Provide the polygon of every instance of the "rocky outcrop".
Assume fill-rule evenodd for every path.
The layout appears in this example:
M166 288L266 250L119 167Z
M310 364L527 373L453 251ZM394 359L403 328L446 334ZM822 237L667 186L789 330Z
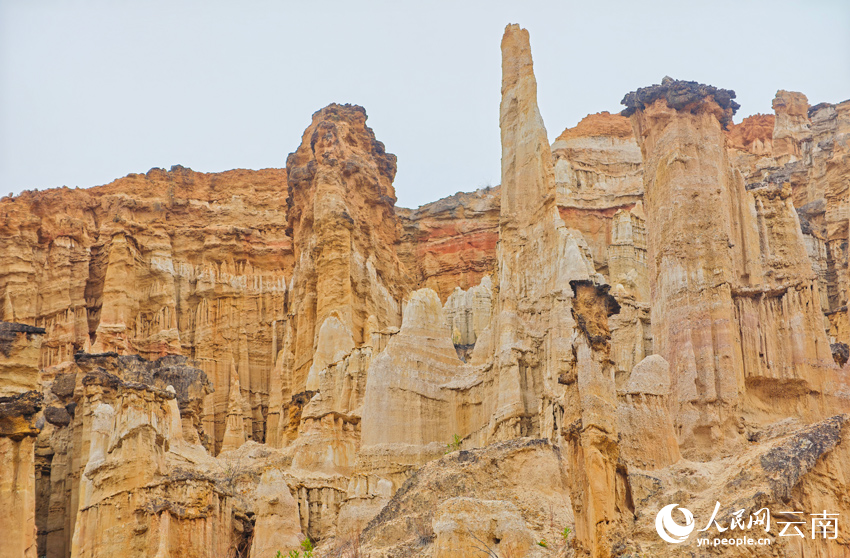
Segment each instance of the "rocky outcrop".
M837 342L850 343L850 323L847 309L850 298L850 268L847 245L850 238L848 231L848 178L850 174L850 100L835 105L825 104L816 105L808 112L812 122L812 167L809 173L809 181L816 185L806 189L812 192L806 197L809 208L825 204L822 229L819 236L825 241L825 277L829 309L827 314L830 322L830 336ZM821 191L824 197L817 197Z
M283 338L270 382L273 399L268 418L270 444L290 454L304 533L315 539L331 537L354 470L361 443L361 422L370 364L401 324L402 306L412 282L397 253L401 225L394 208L395 196L392 184L396 170L396 156L387 153L366 123L366 112L361 106L333 104L315 113L298 149L287 159L289 220L296 261L283 325Z
M280 470L272 468L264 472L254 495L258 507L256 521L251 544L251 556L261 557L266 556L275 556L278 550L299 548L301 541L301 532L300 517L297 503L290 492L284 475Z
M224 435L229 377L238 372L241 388L252 409L247 418L251 438L263 441L269 394L267 379L274 363L276 337L282 338L286 284L292 275L293 259L291 239L286 232L285 171L273 169L258 171L236 170L218 174L203 174L176 165L169 171L154 169L143 175L133 174L104 186L87 190L61 188L44 192L26 192L17 197L0 199L0 320L25 322L46 329L39 366L48 367L71 362L76 351L112 351L152 358L170 354L193 357L218 389L204 404L204 419L211 442L219 446Z
M616 412L616 393L610 363L610 330L606 320L620 309L595 270L587 244L579 232L567 228L556 205L557 192L551 154L536 100L536 83L532 68L528 32L513 25L507 27L502 41L503 73L500 127L502 131L502 192L499 264L499 294L490 327L493 383L498 386L498 401L489 421L488 437L477 443L497 441L527 435L551 438L568 449L568 461L574 473L569 490L576 514L576 534L579 548L595 557L607 554L620 526L618 517L624 492L618 492L618 462ZM481 362L484 349L474 351L472 363Z
M731 452L741 443L741 393L764 400L766 386L796 383L806 386L799 392L785 391L790 399L822 389L822 377L830 367L816 282L788 188L767 186L746 190L741 175L729 163L723 128L736 108L733 92L666 78L662 84L627 95L624 99L644 156L647 221L654 349L670 362L679 439L689 456L704 459L715 455L720 446ZM770 422L762 413L751 413L746 420ZM694 228L706 233L693 237ZM778 325L793 322L793 328Z
M465 291L457 286L448 298L443 308L453 343L459 349L474 346L478 338L489 324L492 316L493 298L492 280L490 276L485 276L478 285L471 287Z
M687 461L653 472L636 472L630 476L636 507L636 518L630 544L645 556L668 556L672 545L659 539L655 526L655 518L662 507L674 503L692 512L697 526L693 533L674 548L683 555L706 553L710 548L699 548L698 537L740 537L749 530L748 536L768 539L771 543L758 546L721 546L723 556L822 556L830 558L846 555L850 540L839 530L835 539L827 540L809 535L812 524L810 515L825 510L842 515L848 512L848 501L842 492L847 473L847 441L848 430L846 417L839 415L803 428L793 419L781 421L763 432L758 442L734 457L695 466ZM778 536L788 522L804 522L798 526L807 536ZM771 528L751 523L751 518L765 517L765 509L771 513ZM735 518L742 518L745 528L733 528ZM698 532L705 526L711 526L707 533ZM795 532L793 524L786 534Z
M735 127L730 130L730 157L744 175L748 190L771 185L777 189L788 183L791 190L791 199L797 211L809 260L818 279L821 307L827 319L825 323L831 342L847 343L850 338L846 308L848 272L846 249L846 178L848 166L846 154L846 138L848 102L836 104L823 103L810 107L804 94L779 90L773 103L775 112L774 125L769 129L770 117L762 115L758 124L748 122L756 117L744 120L739 127L751 129L752 144L736 140Z
M716 534L743 514L775 513L774 521L826 509L848 516L848 412L850 408L847 229L849 103L810 105L803 94L778 91L772 115L755 115L736 125L734 92L670 78L626 96L624 114L591 114L549 145L539 106L528 31L509 24L502 39L501 185L452 196L413 210L394 207L396 161L367 125L363 107L332 104L316 113L284 169L203 174L179 167L130 176L91 190L54 190L0 199L0 320L0 338L0 530L7 538L0 555L58 558L100 556L284 556L316 545L314 556L509 556L598 558L718 554L737 556L845 556L850 542L841 527L834 540L784 538L768 532L771 545L706 549L693 533L676 547L658 537L656 515L674 503L702 523L715 511Z
M293 313L314 316L312 329L309 322L297 328L294 338L294 375L305 377L315 348L314 339L324 320L335 315L350 331L357 346L368 338L367 319L373 315L378 328L400 324L399 300L404 292L402 271L394 250L399 231L393 209L395 197L392 185L396 170L396 157L388 153L365 124L366 114L362 107L331 105L314 114L313 124L305 131L301 147L287 161L290 203L289 222L296 250L296 267L294 281L294 296L316 300L303 300L293 306Z
M616 242L616 214L620 211L629 211L641 200L643 191L641 159L640 153L627 118L620 115L605 112L584 117L576 127L564 130L551 146L554 165L558 207L562 217L571 227L580 231L588 243L596 269L607 276L609 261L609 246Z
M745 118L738 124L730 123L726 129L726 136L729 142L728 147L735 150L744 151L753 155L762 155L773 152L773 135L776 119L774 115L764 114L756 114Z
M443 388L459 374L462 364L451 340L441 304L435 292L428 288L413 292L406 304L402 328L388 343L386 349L374 359L369 367L362 412L362 440L353 477L348 489L347 500L341 513L340 527L342 532L359 531L374 517L416 468L442 455L452 438L465 430L457 421L453 391Z
M617 412L618 428L621 433L619 442L621 458L632 467L644 470L660 469L676 463L680 458L679 446L668 406L668 397L670 393L670 372L669 365L660 355L651 355L639 362L631 371L628 383L619 393L619 402Z
M432 288L444 302L457 287L466 290L480 283L483 277L491 274L496 269L496 247L499 237L498 228L500 209L500 187L488 187L469 193L459 193L415 209L395 208L403 227L398 253L399 257L413 278L417 288Z
M293 276L288 319L284 325L286 342L277 358L281 359L285 381L281 386L284 402L306 388L311 369L316 373L322 364L313 360L325 320L336 319L357 348L370 341L373 333L400 325L402 300L408 289L408 279L395 251L400 227L394 212L395 195L392 185L396 170L396 157L388 153L367 126L365 110L358 106L333 104L314 114L312 125L304 133L301 146L287 159L289 204L288 224L294 242L296 263ZM281 424L271 442L279 446L286 437L285 424ZM271 419L286 419L284 413Z
M501 552L508 555L532 556L543 552L534 552L535 542L519 511L512 502L501 500L484 500L466 497L458 497L446 500L440 503L433 520L434 544L434 556L444 558L457 558L490 552Z
M36 417L42 407L43 399L40 388L38 368L39 350L44 329L17 323L0 322L0 461L3 465L0 469L0 524L3 528L4 541L0 546L0 558L35 558L38 554L37 546L35 460L35 438L40 430Z
M802 143L811 139L810 126L807 115L809 106L807 97L801 93L779 90L773 102L773 108L776 114L775 123L773 134L774 155L780 165L799 160L803 155Z
M40 554L50 556L91 556L125 547L141 555L154 555L161 551L174 552L182 545L186 552L226 552L231 544L230 509L208 514L226 504L227 496L214 488L215 480L198 472L195 462L210 467L212 460L200 442L203 435L202 404L212 387L204 371L189 365L183 356L167 356L152 362L133 355L77 353L75 361L53 377L44 377L47 408L67 411L67 420L48 420L39 437L37 450L42 463L40 470L48 501L38 509ZM206 523L209 537L191 544L179 539L193 525Z
M607 246L609 282L616 287L621 286L626 294L640 302L648 302L650 298L647 268L646 221L642 202L637 202L633 208L629 210L620 209L613 215L610 241Z
M536 543L551 540L553 548L562 540L561 531L573 522L569 499L567 464L558 449L545 440L520 438L471 451L455 451L422 467L399 489L377 517L363 531L361 541L365 555L384 556L420 556L431 555L444 557L486 555L488 550L502 556L511 551L520 556L551 555Z

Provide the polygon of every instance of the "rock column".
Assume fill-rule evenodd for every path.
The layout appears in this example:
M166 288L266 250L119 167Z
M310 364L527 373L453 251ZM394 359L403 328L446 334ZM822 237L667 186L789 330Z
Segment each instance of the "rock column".
M0 546L0 558L35 558L37 554L35 463L35 440L39 430L35 422L35 416L41 408L43 399L38 382L38 364L41 339L44 329L16 323L0 322L0 465L0 532L4 536Z

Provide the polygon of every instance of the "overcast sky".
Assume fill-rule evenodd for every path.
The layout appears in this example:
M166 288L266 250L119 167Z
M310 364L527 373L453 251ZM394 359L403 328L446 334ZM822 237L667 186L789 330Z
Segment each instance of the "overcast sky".
M850 0L553 1L469 2L287 2L0 0L0 195L64 185L86 187L107 183L128 173L180 164L202 172L285 166L286 155L296 149L313 112L332 102L362 104L377 136L398 159L396 186L399 205L414 207L453 193L499 183L500 38L507 23L517 22L530 30L540 107L551 140L590 112L621 110L620 100L629 90L659 82L664 75L735 89L742 107L738 117L770 110L776 89L802 90L812 104L850 99Z

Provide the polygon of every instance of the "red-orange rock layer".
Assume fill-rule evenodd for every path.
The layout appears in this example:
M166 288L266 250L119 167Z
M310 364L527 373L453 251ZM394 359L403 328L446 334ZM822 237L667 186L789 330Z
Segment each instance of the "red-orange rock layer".
M725 133L730 147L744 150L748 150L753 143L758 140L764 143L768 140L772 140L775 121L775 116L768 114L756 114L743 119L741 123L737 124L730 124Z
M586 137L607 136L621 138L628 138L633 136L633 132L628 118L619 114L611 114L606 111L594 114L590 114L583 118L575 127L565 129L557 139L562 140L579 137Z
M397 208L403 227L403 233L398 255L416 281L417 288L428 287L434 289L444 303L456 286L467 289L478 284L483 276L490 274L495 267L500 205L499 187L483 189L470 193L459 193L413 210Z

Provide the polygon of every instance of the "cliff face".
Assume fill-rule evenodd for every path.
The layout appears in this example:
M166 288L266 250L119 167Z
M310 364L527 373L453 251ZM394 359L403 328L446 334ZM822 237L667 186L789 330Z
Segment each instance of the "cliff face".
M432 288L444 301L457 286L465 290L480 283L481 279L492 274L495 269L496 245L499 239L498 226L500 207L500 187L480 189L470 193L460 193L420 207L415 210L395 208L404 228L398 252L400 258L418 286Z
M268 380L273 364L277 320L283 316L287 282L291 278L294 261L291 239L286 232L285 171L234 171L209 175L174 166L169 172L154 168L145 175L131 175L107 185L89 190L58 189L0 200L0 294L3 320L27 322L46 329L39 366L46 368L72 361L75 351L133 353L150 359L173 353L193 358L220 389L204 402L205 433L211 448L223 440L229 377L238 374L250 412L246 414L248 436L263 441L268 404Z
M618 211L630 211L642 198L643 190L640 153L627 118L617 114L601 113L587 116L574 128L568 128L552 143L557 189L557 201L562 217L574 227L581 231L588 243L597 268L605 273L609 264L609 247L613 242L614 214Z
M39 430L36 417L42 407L43 399L38 382L38 359L43 329L18 323L0 322L0 458L3 464L0 474L0 524L4 527L5 541L0 552L2 558L23 556L30 558L38 556L36 517L35 438Z
M847 141L850 118L850 101L836 104L823 103L810 107L804 94L779 90L773 103L776 116L771 130L765 117L759 140L755 139L749 147L733 141L730 152L746 180L748 189L769 185L790 187L790 198L797 211L808 255L818 279L821 308L827 317L830 342L847 344L850 340L847 312L848 271L846 207L848 162Z
M734 91L669 79L626 95L624 113L590 115L549 144L538 101L529 33L509 24L502 39L501 185L445 198L416 209L395 208L396 159L375 136L361 106L332 104L317 112L283 169L205 174L178 167L129 176L90 190L57 189L0 199L0 357L0 531L8 537L0 556L249 556L259 558L298 549L305 536L318 543L317 556L473 556L587 557L700 555L695 535L678 547L658 538L655 515L675 501L704 523L720 501L723 525L736 510L826 510L848 516L850 426L848 215L850 102L810 106L803 94L778 91L772 115L756 115L734 125ZM788 539L770 531L771 547L724 549L723 556L846 556L850 540L841 527L835 540Z
M822 378L831 368L829 344L824 331L817 284L787 188L767 186L746 190L740 173L729 162L723 128L735 109L734 94L668 79L659 86L639 91L625 98L647 166L644 175L646 198L654 349L671 363L674 397L678 400L680 443L697 458L717 455L718 446L736 445L743 415L750 421L769 421L778 417L749 416L738 398L745 392L760 398L770 391L773 405L782 406L770 384L806 386L789 397L822 391ZM689 98L683 107L670 100L674 95ZM804 407L818 409L819 401L806 401ZM790 331L778 325L796 323ZM694 237L694 228L704 233Z

